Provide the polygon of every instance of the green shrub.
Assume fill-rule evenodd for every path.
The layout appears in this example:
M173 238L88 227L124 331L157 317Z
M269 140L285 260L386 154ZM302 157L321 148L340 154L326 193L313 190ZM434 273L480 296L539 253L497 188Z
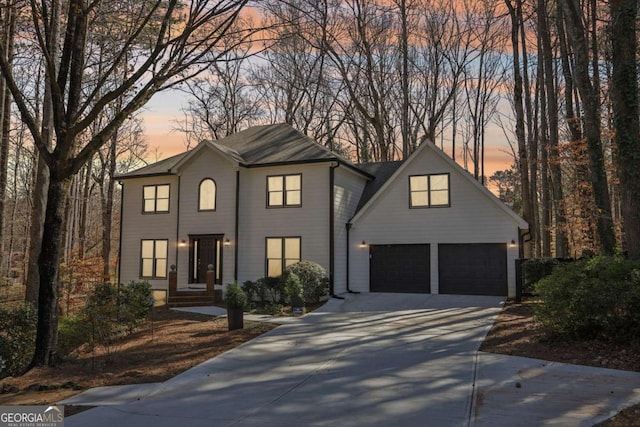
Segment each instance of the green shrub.
M553 271L560 263L556 258L536 258L534 259L529 259L522 264L523 286L523 292L532 292L534 287L537 282L551 274Z
M91 329L92 342L106 346L110 346L114 337L120 332L121 326L119 322L118 291L116 287L108 283L96 285L92 293L88 299L83 314L87 319Z
M37 318L37 313L30 304L25 303L12 309L0 307L0 358L3 362L3 366L0 372L0 377L13 376L21 373L28 365L31 360L35 346L35 342Z
M61 317L59 321L58 338L58 353L62 356L66 356L83 344L87 343L91 336L91 324L85 316L79 315Z
M119 309L119 319L128 332L133 332L140 324L144 322L153 308L154 300L151 286L147 281L137 282L131 282L126 285L120 285L118 297Z
M307 303L318 303L324 296L328 295L329 289L329 284L326 271L323 267L316 263L311 261L302 261L288 267L285 273L295 273L299 278L302 284L303 290L303 300Z
M270 303L265 306L263 313L265 314L277 316L282 315L283 311L283 306L282 304L274 303Z
M601 256L558 266L551 275L539 281L535 288L541 300L535 310L535 314L545 333L550 337L560 337L574 339L582 339L609 338L624 342L640 335L640 263L617 257L607 257Z
M247 302L247 298L244 292L236 282L232 284L228 284L224 297L225 304L229 308L245 308Z
M287 272L284 276L284 290L286 294L290 301L295 298L303 298L303 288L299 277L293 272Z
M262 303L266 300L266 289L257 282L251 281L245 281L242 286L242 288L246 295L247 296L248 304L252 306L254 302L258 301Z
M259 286L263 286L265 290L266 298L265 303L274 303L285 304L285 297L284 282L281 277L265 277L258 280Z

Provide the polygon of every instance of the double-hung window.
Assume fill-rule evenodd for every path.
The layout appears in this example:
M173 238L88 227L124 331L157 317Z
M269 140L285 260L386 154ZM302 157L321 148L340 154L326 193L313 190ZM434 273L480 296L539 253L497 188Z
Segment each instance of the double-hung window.
M143 187L143 213L165 213L169 212L170 184L163 184L161 185L148 185Z
M167 264L168 240L141 240L141 278L158 279L163 279L167 277Z
M302 179L300 174L294 174L288 175L267 176L267 207L297 207L301 206L301 193L302 189L301 184Z
M279 277L287 267L300 261L301 259L301 237L268 237L266 240L266 277Z
M446 207L450 206L449 180L449 173L443 174L417 175L409 177L410 208L431 207Z

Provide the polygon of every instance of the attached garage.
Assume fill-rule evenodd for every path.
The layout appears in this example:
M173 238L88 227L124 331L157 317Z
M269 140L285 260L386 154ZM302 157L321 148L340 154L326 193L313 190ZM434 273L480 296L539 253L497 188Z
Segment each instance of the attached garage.
M507 249L505 243L475 243L471 244L438 244L439 294L457 294L503 296L508 295L507 262Z
M430 244L395 244L391 245L369 245L370 271L370 292L378 292L421 293L430 293Z

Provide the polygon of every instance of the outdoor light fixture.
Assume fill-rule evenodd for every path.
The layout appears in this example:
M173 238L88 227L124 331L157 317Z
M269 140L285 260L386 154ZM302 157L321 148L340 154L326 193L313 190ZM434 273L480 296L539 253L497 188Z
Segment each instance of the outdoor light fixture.
M227 237L224 241L224 246L229 246L231 243L229 239Z
M185 247L186 245L186 240L184 239L182 239L179 244L180 247Z
M513 248L516 247L516 243L515 240L512 239L509 245L509 247Z
M360 243L359 247L362 248L366 248L367 246L366 242L364 240Z

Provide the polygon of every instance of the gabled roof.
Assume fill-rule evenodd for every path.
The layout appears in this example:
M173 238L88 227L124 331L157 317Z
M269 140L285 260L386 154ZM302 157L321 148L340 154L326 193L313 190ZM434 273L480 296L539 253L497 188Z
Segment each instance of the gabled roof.
M171 174L171 171L177 163L185 157L190 152L184 152L148 165L133 171L123 174L118 175L114 178L118 179L139 177Z
M521 229L526 229L529 227L527 223L507 206L485 187L482 185L465 170L447 155L439 148L430 141L425 140L405 161L401 163L383 183L376 190L365 202L361 202L355 215L349 222L354 223L360 218L391 185L395 180L402 176L403 172L419 155L422 151L427 150L441 159L453 170L457 172L465 179L499 208L515 221ZM386 169L387 174L392 169L391 165L387 166L383 163L378 166L381 170ZM398 163L396 162L387 162L390 163Z
M128 173L119 176L118 178L127 178L176 173L178 168L184 164L198 152L205 147L212 149L236 164L247 167L254 167L283 164L337 161L367 177L372 178L367 172L329 150L285 123L272 125L257 126L244 130L213 142L204 141L192 150Z

